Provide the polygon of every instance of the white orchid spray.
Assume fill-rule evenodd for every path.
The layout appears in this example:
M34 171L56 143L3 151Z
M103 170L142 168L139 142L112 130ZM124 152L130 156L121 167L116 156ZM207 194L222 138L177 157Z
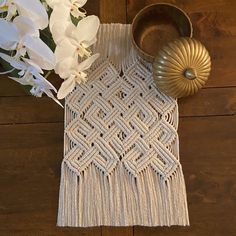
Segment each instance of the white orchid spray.
M58 92L58 98L61 99L68 95L73 90L76 85L86 81L88 77L86 71L98 57L98 54L93 55L89 47L96 42L96 35L100 24L99 19L95 16L86 16L86 11L82 8L88 0L35 0L31 1L27 0L0 0L0 58L9 64L11 69L2 73L8 73L15 72L14 76L8 77L23 85L31 85L31 94L37 97L41 97L44 93L56 102L61 105L59 101L55 98L53 93L57 93L56 89L47 79L47 77L53 69L61 78L65 80ZM49 38L54 45L49 44L47 40ZM44 71L50 72L44 77ZM47 29L46 40L44 40L45 32Z
M100 22L97 16L94 15L85 17L81 13L80 8L87 2L84 0L47 0L48 5L53 9L50 19L49 26L56 45L55 53L56 57L56 66L55 71L61 78L65 80L58 92L58 98L62 99L68 95L74 88L78 84L87 80L87 75L85 72L99 56L98 53L91 57L92 53L88 48L95 43L97 39L96 37ZM73 24L70 15L71 14L75 17L82 17L82 18L77 25ZM84 63L79 63L80 59L85 59ZM79 11L75 11L76 8Z

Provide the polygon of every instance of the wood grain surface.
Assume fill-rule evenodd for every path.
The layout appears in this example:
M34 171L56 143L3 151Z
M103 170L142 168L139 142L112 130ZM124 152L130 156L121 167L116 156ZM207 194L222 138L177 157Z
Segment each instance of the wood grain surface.
M208 49L212 57L212 72L208 83L199 93L191 97L179 99L180 121L179 125L180 147L180 155L186 182L191 227L106 227L84 228L62 228L56 227L56 222L60 173L60 166L63 156L63 110L48 98L37 99L26 94L24 90L16 83L0 75L0 200L0 236L45 236L77 235L91 236L209 236L236 235L236 115L236 7L236 0L164 0L182 8L190 15L194 29L194 37L200 40ZM130 23L135 15L140 9L149 4L164 1L150 0L89 0L85 7L89 14L98 14L103 23L119 22L124 23ZM49 78L55 86L59 87L61 80L56 76Z

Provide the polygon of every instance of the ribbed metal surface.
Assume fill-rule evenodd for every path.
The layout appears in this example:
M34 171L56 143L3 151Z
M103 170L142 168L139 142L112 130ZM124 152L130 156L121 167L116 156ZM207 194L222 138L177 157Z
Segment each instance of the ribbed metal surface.
M191 95L197 92L201 88L203 87L207 80L210 73L211 67L211 60L208 52L204 46L198 41L194 39L190 38L179 38L163 47L159 52L153 64L153 69L154 79L157 87L165 93L173 97L177 98Z

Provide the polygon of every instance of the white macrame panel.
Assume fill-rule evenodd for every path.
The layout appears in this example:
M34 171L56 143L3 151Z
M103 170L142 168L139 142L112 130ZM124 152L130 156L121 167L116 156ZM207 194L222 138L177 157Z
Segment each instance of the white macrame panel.
M58 219L58 226L73 226L84 227L105 225L114 226L124 226L137 225L152 226L189 225L188 211L187 206L185 184L179 157L179 147L177 130L178 124L178 110L177 101L161 93L155 86L152 76L151 65L141 60L137 55L131 44L130 33L131 25L113 24L103 24L99 30L98 41L93 50L100 53L100 57L91 69L88 82L79 86L66 98L65 109L65 126L64 157L62 165Z

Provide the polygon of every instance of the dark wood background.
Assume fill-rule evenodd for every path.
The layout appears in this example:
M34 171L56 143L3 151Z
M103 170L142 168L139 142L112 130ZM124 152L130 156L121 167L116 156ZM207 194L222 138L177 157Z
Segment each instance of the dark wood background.
M208 83L197 95L179 100L180 118L179 132L180 138L180 154L186 181L191 227L152 227L123 227L119 228L111 227L81 228L56 228L56 221L60 172L60 166L63 156L63 110L46 97L39 99L26 95L19 85L3 76L0 79L0 236L17 235L23 236L46 235L59 236L63 235L106 236L148 236L160 235L172 236L209 236L236 235L236 115L236 0L171 0L165 2L170 2L186 10L192 20L194 28L194 36L205 44L209 50L212 57L212 72ZM86 6L87 12L99 15L102 22L111 22L130 23L137 12L144 6L157 1L145 0L89 0ZM53 82L59 86L60 78L52 78Z

